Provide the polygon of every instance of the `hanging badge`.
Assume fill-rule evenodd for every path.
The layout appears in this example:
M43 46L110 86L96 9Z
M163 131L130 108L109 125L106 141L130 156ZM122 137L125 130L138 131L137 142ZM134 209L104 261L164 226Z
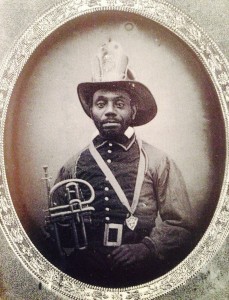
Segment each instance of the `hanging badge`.
M138 218L132 215L130 217L126 219L126 223L127 227L133 231L135 228L137 224L138 220Z

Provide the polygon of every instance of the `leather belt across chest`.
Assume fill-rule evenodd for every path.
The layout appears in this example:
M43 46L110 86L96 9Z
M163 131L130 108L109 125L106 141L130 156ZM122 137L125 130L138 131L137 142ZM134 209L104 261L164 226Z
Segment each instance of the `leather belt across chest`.
M138 218L133 215L137 207L139 199L141 189L144 178L145 168L145 158L142 149L142 143L139 139L138 144L140 152L140 156L137 175L133 199L131 207L124 192L116 179L114 175L103 159L100 154L97 150L92 142L89 147L90 152L99 167L109 181L120 201L129 211L130 215L125 221L125 223L130 230L134 230L138 222ZM105 246L120 246L122 243L123 228L123 224L109 223L105 224L103 244Z

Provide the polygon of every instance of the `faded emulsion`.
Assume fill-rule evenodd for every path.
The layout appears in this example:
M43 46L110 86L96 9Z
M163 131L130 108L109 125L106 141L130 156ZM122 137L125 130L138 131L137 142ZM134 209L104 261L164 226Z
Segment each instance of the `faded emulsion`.
M128 55L131 69L134 73L136 80L145 84L152 93L156 100L158 111L154 120L145 125L136 127L136 133L143 140L167 153L176 163L182 173L193 210L193 218L196 224L193 246L199 241L212 219L219 197L224 174L225 162L225 132L222 112L214 87L206 71L193 51L171 32L154 22L133 14L124 12L102 12L80 17L67 23L51 34L34 52L21 73L15 86L8 110L5 129L5 164L10 193L18 216L27 234L37 249L55 265L61 268L50 253L48 243L44 237L44 210L48 208L43 170L43 165L48 165L49 174L52 178L52 186L59 170L66 161L90 143L95 128L90 118L84 113L77 95L77 84L91 81L91 60L99 46L109 39L117 40Z

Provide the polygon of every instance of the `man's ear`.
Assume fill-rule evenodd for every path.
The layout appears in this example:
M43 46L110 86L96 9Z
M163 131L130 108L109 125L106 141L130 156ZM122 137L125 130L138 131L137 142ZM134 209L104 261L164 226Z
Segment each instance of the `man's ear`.
M132 116L132 120L134 120L137 112L137 108L136 105L133 105L132 108L132 113L133 111Z
M89 109L89 113L91 118L92 118L92 107L90 105Z

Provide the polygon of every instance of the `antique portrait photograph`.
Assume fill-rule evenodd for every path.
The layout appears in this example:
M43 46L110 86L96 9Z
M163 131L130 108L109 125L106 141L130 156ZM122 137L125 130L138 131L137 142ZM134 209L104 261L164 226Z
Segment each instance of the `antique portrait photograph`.
M1 75L6 88L1 95L6 104L1 117L4 128L2 135L3 153L3 163L2 221L5 234L25 267L39 280L37 289L42 290L43 286L64 296L76 299L150 299L165 292L176 287L177 283L197 272L200 265L215 253L212 246L222 243L228 223L227 184L227 139L228 131L226 102L229 88L226 61L218 50L190 20L164 2L154 1L148 5L141 4L152 16L144 14L140 7L129 4L128 9L100 9L90 1L85 5L76 1L67 1L49 11L34 23L20 39L3 67Z

